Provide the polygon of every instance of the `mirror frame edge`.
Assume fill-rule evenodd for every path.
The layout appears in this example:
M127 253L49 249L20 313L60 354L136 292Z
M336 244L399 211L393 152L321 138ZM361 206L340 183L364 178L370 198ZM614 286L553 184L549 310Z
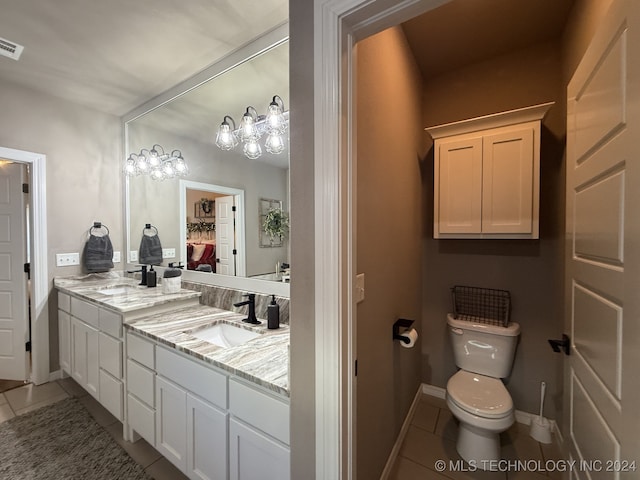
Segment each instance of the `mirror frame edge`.
M122 157L121 161L127 157L128 135L128 123L187 93L197 87L235 67L289 40L289 23L285 22L245 44L199 72L132 110L121 117L123 136ZM290 298L290 284L285 282L277 282L253 279L249 277L229 276L184 270L182 277L185 281L189 281L227 288L242 290L269 295L273 294L283 297ZM124 212L123 217L125 224L123 229L124 235L123 243L126 247L124 259L124 270L129 270L134 268L136 264L130 263L129 256L131 251L130 234L130 214L129 210L130 200L129 190L130 186L129 178L120 170L124 178Z

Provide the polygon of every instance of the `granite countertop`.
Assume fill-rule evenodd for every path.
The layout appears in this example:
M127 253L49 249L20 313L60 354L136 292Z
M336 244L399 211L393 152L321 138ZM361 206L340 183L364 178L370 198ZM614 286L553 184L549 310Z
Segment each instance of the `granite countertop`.
M181 309L148 316L125 324L125 328L195 357L240 377L251 381L284 396L289 396L288 377L289 356L288 352L289 336L289 328L286 324L277 329L268 331L265 320L258 327L241 322L246 315L203 305L196 305ZM262 333L259 337L237 346L223 348L194 337L190 332L210 326L214 321L236 325L242 328Z
M65 277L55 277L54 286L60 291L78 297L91 303L106 307L120 313L125 313L174 302L200 298L201 292L183 289L176 293L164 294L161 284L154 288L139 285L139 280L124 276L122 272L107 272ZM112 292L123 291L115 294L101 293L107 289L113 289Z

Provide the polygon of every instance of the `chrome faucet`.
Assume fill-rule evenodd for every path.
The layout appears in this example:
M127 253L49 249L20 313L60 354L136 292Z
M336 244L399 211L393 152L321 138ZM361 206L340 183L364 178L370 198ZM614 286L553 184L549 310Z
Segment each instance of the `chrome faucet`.
M242 297L248 297L248 300L242 302L234 303L234 306L237 307L248 305L248 317L241 321L252 324L262 324L256 317L255 312L255 294L247 294Z

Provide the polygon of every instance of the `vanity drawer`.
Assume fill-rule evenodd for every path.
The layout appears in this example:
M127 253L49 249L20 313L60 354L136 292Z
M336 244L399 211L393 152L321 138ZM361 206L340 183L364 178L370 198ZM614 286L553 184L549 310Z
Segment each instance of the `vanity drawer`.
M129 426L141 436L150 444L155 447L155 411L133 396L131 395L127 395L128 421Z
M122 342L111 337L101 332L99 335L99 364L101 368L107 371L116 378L121 379L122 377Z
M130 333L127 333L127 356L141 364L151 369L155 369L155 359L154 350L155 344L151 341Z
M95 305L89 303L78 299L74 297L71 297L71 314L75 317L94 327L95 328L99 328L99 314L98 312L99 308Z
M99 326L100 330L114 337L121 339L122 337L122 317L118 314L114 312L100 308L99 311Z
M156 350L156 372L166 378L190 391L217 406L226 409L227 407L227 376L217 372L211 368L176 353L163 347L159 346Z
M100 370L99 375L99 399L101 404L121 422L123 419L123 383L110 375L103 370Z
M155 406L154 398L155 386L155 376L154 372L144 367L129 359L127 362L127 389L128 393L133 394L151 407Z
M58 292L58 308L68 313L72 312L71 311L71 306L70 299L71 297L67 294L60 292Z
M229 410L231 414L270 435L288 445L289 441L289 404L267 393L263 393L255 389L232 379L229 382Z

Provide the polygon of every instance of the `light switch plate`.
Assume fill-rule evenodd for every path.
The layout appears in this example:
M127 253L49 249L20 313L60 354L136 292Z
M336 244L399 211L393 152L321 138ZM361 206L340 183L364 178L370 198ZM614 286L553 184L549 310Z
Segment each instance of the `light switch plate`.
M163 248L162 251L162 258L175 258L176 255L175 248Z
M65 253L61 254L56 254L56 266L60 267L67 266L79 265L80 261L79 253Z
M360 274L356 275L355 288L355 292L356 302L358 303L362 302L365 298L365 273Z
M121 255L120 251L114 251L113 253L112 262L115 263L120 263L121 259Z
M133 250L129 252L129 262L132 263L137 262L138 260L138 252L137 250Z

